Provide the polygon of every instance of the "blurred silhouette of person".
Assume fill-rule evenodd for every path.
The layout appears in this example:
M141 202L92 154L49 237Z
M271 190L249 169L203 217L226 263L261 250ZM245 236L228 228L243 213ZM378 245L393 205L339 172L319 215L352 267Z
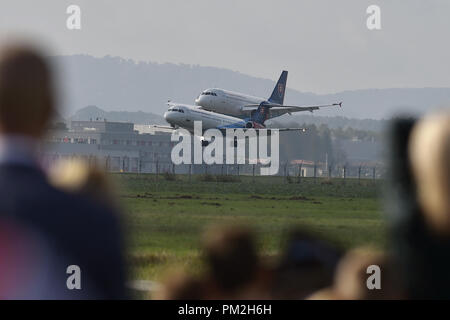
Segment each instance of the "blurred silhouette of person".
M342 254L340 250L322 239L301 229L295 229L289 233L287 244L278 266L275 270L272 292L273 297L277 299L303 299L320 289L326 288L332 284L335 269Z
M269 298L267 275L266 269L262 265L257 253L253 235L251 231L245 227L241 226L221 226L211 228L206 232L204 242L205 260L207 268L209 272L205 286L205 291L206 299L265 299Z
M204 300L208 298L205 289L205 279L201 279L194 276L181 271L176 272L172 272L168 278L163 281L163 287L161 292L156 295L156 299L161 300Z
M11 219L0 218L0 300L5 300L18 299L22 300L37 299L61 299L74 297L74 294L68 294L67 290L63 290L59 284L67 280L62 277L55 276L60 269L65 268L46 242L37 232ZM80 299L84 295L79 295Z
M1 48L0 55L0 188L1 192L0 205L0 217L10 218L40 234L62 266L55 271L54 278L56 282L55 298L59 298L59 292L65 292L64 298L99 298L112 299L125 297L124 285L125 275L122 253L122 242L120 226L115 212L88 197L59 190L50 185L45 175L40 169L36 155L36 148L56 107L52 73L46 59L35 49L19 44L11 44ZM70 265L78 265L81 271L81 290L68 290L65 280L69 277L65 269Z
M412 131L409 147L409 151L414 181L415 179L417 196L419 204L423 211L424 217L428 225L438 234L445 236L450 236L450 111L445 112L432 115L419 122Z
M361 248L352 250L345 255L340 261L337 267L333 283L333 286L319 291L307 298L310 300L381 300L400 299L404 297L401 291L400 286L397 280L396 269L391 263L389 258L384 254L368 249ZM369 289L367 282L372 273L367 272L369 266L375 266L379 267L380 287Z
M391 182L388 190L391 246L391 255L398 266L403 286L408 298L417 299L450 299L450 277L448 273L450 266L450 230L449 207L450 191L449 187L450 175L450 125L449 111L425 117L419 121L412 119L400 119L394 122L391 131L391 166L390 170Z

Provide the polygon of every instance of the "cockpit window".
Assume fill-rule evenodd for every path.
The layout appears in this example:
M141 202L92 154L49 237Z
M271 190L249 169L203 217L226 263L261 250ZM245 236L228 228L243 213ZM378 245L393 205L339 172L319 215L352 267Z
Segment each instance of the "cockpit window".
M169 108L168 111L171 112L177 112L184 113L184 110L174 107L173 108Z
M204 92L200 95L208 95L217 96L217 94L213 92L209 92L208 91Z

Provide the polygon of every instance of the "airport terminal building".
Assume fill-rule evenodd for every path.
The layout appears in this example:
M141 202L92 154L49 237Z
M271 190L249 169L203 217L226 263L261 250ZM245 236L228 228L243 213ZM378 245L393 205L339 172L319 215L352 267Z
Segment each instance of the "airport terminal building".
M60 126L49 131L40 151L40 157L44 167L50 167L59 160L80 159L90 163L94 162L104 167L108 172L161 173L167 172L181 174L211 174L232 175L247 174L245 175L259 174L259 169L252 165L209 165L203 164L191 165L183 164L175 166L171 160L171 151L176 142L171 141L172 130L157 128L151 125L134 125L133 123L100 121L70 121L67 126Z
M67 125L61 125L49 131L45 140L40 149L40 157L44 167L50 167L59 160L79 159L100 165L110 172L151 173L162 173L167 172L181 174L199 174L234 175L259 175L261 166L248 164L242 165L208 165L204 164L194 165L183 164L175 166L171 160L171 151L176 142L171 141L172 130L157 128L151 125L136 125L132 123L124 122L92 121L72 121ZM312 177L330 177L326 164L305 160L292 160L281 163L278 175ZM352 166L340 168L336 167L333 171L332 176L375 177L374 167L379 165L365 163L364 165ZM377 178L381 172L376 170Z
M196 165L181 164L174 166L171 160L171 151L176 142L171 141L172 130L157 128L151 125L136 125L132 123L122 122L96 121L70 121L67 126L60 126L49 131L44 143L40 149L40 157L44 167L50 167L59 160L79 159L102 166L109 172L154 173L162 173L167 172L181 174L203 174L207 173L214 174L248 174L252 172L251 165L208 165L204 164Z
M103 165L109 172L145 172L152 173L169 171L173 170L170 153L174 144L171 140L171 134L167 131L147 130L147 132L138 132L133 123L98 121L70 121L69 126L50 130L47 136L45 144L41 147L41 158L45 166L51 166L53 162L63 159L70 159L77 158Z

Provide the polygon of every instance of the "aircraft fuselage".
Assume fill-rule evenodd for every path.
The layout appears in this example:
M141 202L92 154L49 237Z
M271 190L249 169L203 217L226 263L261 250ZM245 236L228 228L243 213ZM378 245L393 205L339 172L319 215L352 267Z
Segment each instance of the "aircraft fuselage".
M262 102L267 100L262 98L261 98L221 89L208 89L203 91L200 95L195 101L196 106L202 109L219 113L233 116L241 118L245 116L243 112L243 107L247 105L258 105Z
M201 121L203 130L213 129L214 128L219 129L228 127L233 128L245 128L247 122L239 118L217 113L204 110L194 106L180 105L172 105L164 115L165 120L173 127L180 127L192 132L194 131L194 121Z

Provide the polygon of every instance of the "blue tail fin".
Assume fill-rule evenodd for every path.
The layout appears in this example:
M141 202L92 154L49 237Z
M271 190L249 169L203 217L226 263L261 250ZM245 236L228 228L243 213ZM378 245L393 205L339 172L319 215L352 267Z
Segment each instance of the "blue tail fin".
M273 91L271 96L268 100L269 102L281 105L283 105L285 92L288 74L288 71L283 71Z
M257 109L252 111L251 116L251 121L252 121L259 124L264 125L264 122L268 119L270 107L268 103L266 102L262 102Z

